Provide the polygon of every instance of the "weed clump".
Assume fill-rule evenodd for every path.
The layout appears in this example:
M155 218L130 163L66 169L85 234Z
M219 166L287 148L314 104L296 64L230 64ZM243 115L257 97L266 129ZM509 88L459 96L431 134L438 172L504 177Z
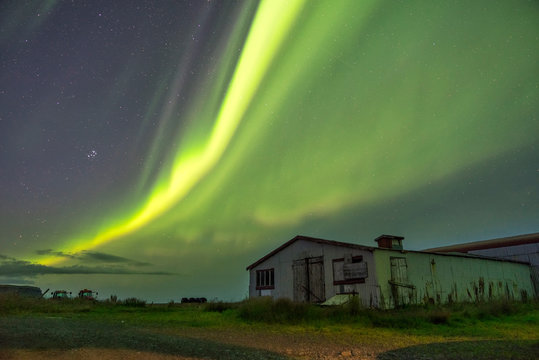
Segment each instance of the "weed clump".
M204 307L204 311L211 312L216 312L221 313L227 310L236 309L237 305L234 303L218 301L213 301L206 303Z
M33 298L22 296L16 293L5 293L0 295L0 313L4 314L33 311L37 308L41 308L42 299Z
M123 300L122 305L132 307L145 307L146 305L146 301L133 297L129 298L125 298L127 299Z
M443 309L439 309L434 311L433 311L429 314L428 319L432 324L437 324L435 325L442 324L448 324L451 316L451 312L447 310Z
M8 294L0 294L0 314L16 314L39 313L47 314L86 312L95 306L96 303L85 299L81 299L77 298L73 299L55 299L35 298L24 296L14 293Z
M238 313L240 318L247 321L258 321L270 323L296 323L308 320L309 316L312 311L312 305L294 302L288 299L282 298L275 300L269 297L260 297L243 301L239 306Z
M275 300L269 297L260 297L243 301L239 305L237 313L240 319L252 322L281 323L314 323L322 321L328 323L344 323L383 328L415 329L430 325L443 325L449 324L453 313L450 307L430 307L410 306L405 308L388 310L370 309L363 307L359 298L353 297L347 302L338 306L321 306L305 303L299 303L283 298Z

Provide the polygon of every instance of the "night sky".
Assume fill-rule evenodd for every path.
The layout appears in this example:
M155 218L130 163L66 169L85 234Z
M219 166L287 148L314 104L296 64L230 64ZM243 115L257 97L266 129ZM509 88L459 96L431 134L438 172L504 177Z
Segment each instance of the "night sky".
M101 300L114 293L120 298L135 297L158 302L204 296L210 299L242 300L248 293L245 267L297 234L374 246L374 238L381 234L404 235L404 248L417 249L535 232L539 231L539 10L538 1L387 1L327 0L209 1L10 0L0 2L0 284L26 284L75 292L85 287L97 290Z

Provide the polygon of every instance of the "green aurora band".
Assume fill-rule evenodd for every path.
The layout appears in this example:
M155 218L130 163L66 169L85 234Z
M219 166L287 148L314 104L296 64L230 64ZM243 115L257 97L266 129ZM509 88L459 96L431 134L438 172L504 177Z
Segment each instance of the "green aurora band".
M214 126L207 141L199 148L186 152L179 152L175 158L171 168L158 182L151 195L140 211L127 220L102 232L92 239L69 247L69 252L77 252L96 247L135 231L147 224L181 201L219 161L231 140L243 116L288 32L300 11L305 0L264 1L260 4L231 82L217 115ZM40 261L45 264L53 263L60 258L51 258ZM267 31L270 27L273 31Z
M465 2L315 1L270 0L259 3L253 18L252 8L246 6L228 40L235 45L222 47L218 70L202 84L190 108L181 110L187 124L177 135L177 149L163 148L161 138L170 132L174 103L161 108L162 126L157 133L138 187L137 211L118 209L108 218L115 219L57 244L62 252L76 252L119 243L146 243L149 238L156 239L168 228L169 238L186 243L198 241L211 231L213 244L244 244L262 229L286 228L301 224L308 217L330 217L351 207L369 206L382 200L408 193L450 176L466 168L533 143L539 131L536 115L538 92L536 78L528 75L537 72L537 5L532 2L475 1ZM179 75L172 80L168 79L156 90L149 114L182 86ZM63 258L48 257L34 259L43 264L57 263ZM231 51L245 38L239 58ZM169 240L154 240L156 246Z

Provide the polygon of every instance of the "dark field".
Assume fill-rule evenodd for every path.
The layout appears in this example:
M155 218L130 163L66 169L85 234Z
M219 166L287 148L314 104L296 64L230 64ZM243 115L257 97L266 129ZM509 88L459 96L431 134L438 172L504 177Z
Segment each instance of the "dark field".
M266 359L534 359L539 352L538 303L517 304L511 303L455 305L451 307L417 307L391 311L362 310L355 304L341 307L327 308L264 299L239 303L211 303L203 305L146 305L142 302L114 303L101 302L34 300L3 296L0 300L0 359Z

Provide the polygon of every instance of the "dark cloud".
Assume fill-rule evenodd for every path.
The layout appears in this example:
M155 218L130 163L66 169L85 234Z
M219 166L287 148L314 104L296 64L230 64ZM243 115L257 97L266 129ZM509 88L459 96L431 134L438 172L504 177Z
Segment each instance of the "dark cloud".
M133 266L148 266L152 265L151 263L138 261L115 255L98 252L84 250L79 252L73 253L68 253L60 251L56 251L52 249L46 249L42 250L38 250L35 252L39 255L49 255L83 261L89 261L98 262L106 264L123 264Z
M76 265L60 267L50 266L33 263L28 261L15 259L4 255L0 255L0 273L3 276L29 276L57 274L112 274L135 275L173 275L173 273L158 271L140 271L129 267L132 263L120 265L106 265L96 266Z
M78 259L85 260L99 261L105 263L111 263L126 264L134 266L148 266L153 265L149 263L133 260L127 258L109 254L98 252L86 251L82 251L76 255Z
M45 249L41 250L38 250L37 249L36 254L41 255L51 255L62 256L66 255L64 253L59 251L55 251L51 249Z
M16 261L18 260L10 256L0 254L0 262L7 261Z

